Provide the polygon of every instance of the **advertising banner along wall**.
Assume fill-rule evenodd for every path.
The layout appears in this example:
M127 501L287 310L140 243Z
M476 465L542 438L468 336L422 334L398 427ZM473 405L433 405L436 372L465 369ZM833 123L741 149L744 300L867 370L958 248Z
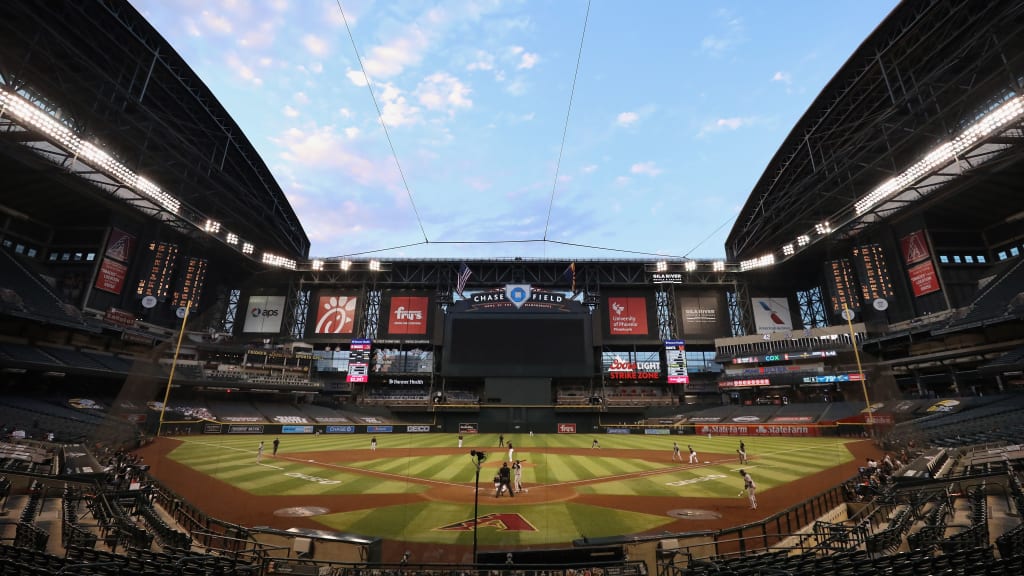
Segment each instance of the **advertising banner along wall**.
M251 296L246 311L245 321L243 327L243 333L280 333L284 312L285 296Z
M792 318L787 297L753 297L753 312L757 333L785 332L793 330Z
M690 341L704 341L711 342L716 338L727 337L731 335L731 329L724 292L707 291L697 292L684 292L676 291L677 319L683 336Z
M354 333L356 316L358 312L358 296L351 294L342 294L338 293L330 294L321 293L318 297L317 302L314 330L314 334L337 334L350 335Z
M423 294L414 295L393 293L389 297L386 309L388 313L388 319L386 325L386 335L399 337L406 336L427 336L430 317L430 296Z

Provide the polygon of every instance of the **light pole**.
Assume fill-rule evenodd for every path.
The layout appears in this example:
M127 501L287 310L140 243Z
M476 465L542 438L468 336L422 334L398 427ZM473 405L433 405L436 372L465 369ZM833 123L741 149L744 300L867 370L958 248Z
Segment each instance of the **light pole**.
M475 467L475 483L474 506L473 543L473 556L472 561L475 567L477 560L478 538L477 539L478 519L479 487L480 470L482 464L486 459L486 454L481 451L471 450L470 455Z

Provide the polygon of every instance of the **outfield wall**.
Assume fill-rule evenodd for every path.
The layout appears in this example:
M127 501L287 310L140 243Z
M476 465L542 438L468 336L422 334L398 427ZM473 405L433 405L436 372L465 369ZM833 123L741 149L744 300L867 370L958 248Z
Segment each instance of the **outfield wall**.
M490 408L470 413L450 413L439 415L433 424L303 424L198 422L167 422L164 426L164 435L212 435L273 434L278 435L323 434L332 435L357 434L376 435L412 433L489 434L579 434L602 435L608 434L675 435L706 435L780 437L861 436L867 432L864 426L847 426L840 424L779 424L761 423L739 424L645 424L609 423L605 414L558 412L554 409L516 406L499 408Z

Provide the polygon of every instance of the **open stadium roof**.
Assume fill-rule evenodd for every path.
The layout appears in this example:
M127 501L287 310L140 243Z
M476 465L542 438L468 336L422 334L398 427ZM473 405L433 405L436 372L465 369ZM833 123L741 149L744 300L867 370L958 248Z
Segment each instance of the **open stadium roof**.
M901 3L858 49L824 89L790 133L755 186L726 242L729 259L750 259L774 253L784 257L826 235L852 235L920 200L934 222L960 222L982 230L999 225L1008 214L999 208L1021 204L1009 183L1020 179L1024 149L1018 107L1024 73L1024 6L1014 1L935 0ZM1000 124L990 125L1002 105L1017 111ZM956 193L969 185L970 196Z
M6 115L0 140L11 160L23 156L26 149L95 185L93 189L144 211L174 227L194 230L209 219L260 248L302 258L309 253L309 240L280 187L237 124L188 65L134 8L124 1L89 2L0 2L0 86L10 98L33 104L74 141L71 147L41 129L26 129L25 120ZM68 196L68 189L39 182L39 164L7 164L5 177L12 187L25 193L4 200L10 208L28 214L44 212L51 221L92 218L104 210ZM86 193L87 187L72 187Z

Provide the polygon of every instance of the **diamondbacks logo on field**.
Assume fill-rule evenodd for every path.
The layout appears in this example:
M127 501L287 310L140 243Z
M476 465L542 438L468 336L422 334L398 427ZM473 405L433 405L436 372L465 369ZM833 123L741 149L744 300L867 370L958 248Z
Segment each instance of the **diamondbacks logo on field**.
M478 517L478 526L481 528L493 528L499 531L522 531L526 532L537 531L537 529L518 513L493 513ZM434 530L449 531L472 531L474 526L474 519L468 519L463 521L436 528Z

